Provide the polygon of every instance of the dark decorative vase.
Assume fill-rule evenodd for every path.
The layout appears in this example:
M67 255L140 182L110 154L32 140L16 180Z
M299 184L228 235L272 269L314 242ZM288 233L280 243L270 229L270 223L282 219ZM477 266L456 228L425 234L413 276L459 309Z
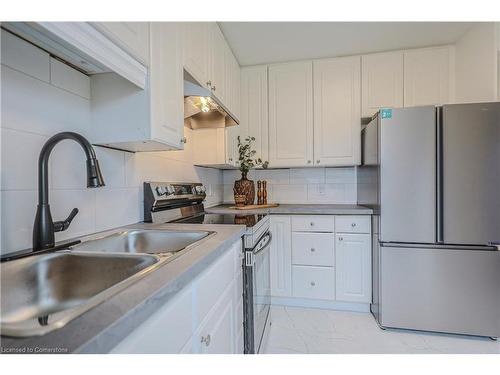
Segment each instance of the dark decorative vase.
M235 195L246 195L246 200L245 205L250 205L254 203L255 195L255 188L254 181L247 179L247 172L242 172L242 176L240 180L235 181L233 190Z

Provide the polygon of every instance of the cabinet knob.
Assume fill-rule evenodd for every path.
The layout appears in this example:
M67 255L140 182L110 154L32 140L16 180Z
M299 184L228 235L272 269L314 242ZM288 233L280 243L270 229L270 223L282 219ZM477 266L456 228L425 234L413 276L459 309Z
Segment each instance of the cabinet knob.
M212 82L211 81L207 81L206 84L207 86L211 87L212 86Z
M233 159L231 158L229 158L229 161L233 161Z
M311 164L311 160L309 160L308 159L307 164Z
M310 222L310 226L314 226L314 222Z
M356 223L352 223L351 225L352 227L356 227Z
M320 164L320 160L318 160L317 159L316 164Z
M201 343L203 343L208 347L210 345L211 337L209 333L207 336L202 336L201 339Z
M311 248L310 250L311 252L315 252L315 248Z
M343 241L343 237L339 237L339 241Z
M211 87L212 91L216 91L216 86L213 86Z
M310 284L311 286L315 286L316 285L314 281L311 281Z
M187 139L188 138L184 137L182 138L181 138L180 142L186 144L187 143Z

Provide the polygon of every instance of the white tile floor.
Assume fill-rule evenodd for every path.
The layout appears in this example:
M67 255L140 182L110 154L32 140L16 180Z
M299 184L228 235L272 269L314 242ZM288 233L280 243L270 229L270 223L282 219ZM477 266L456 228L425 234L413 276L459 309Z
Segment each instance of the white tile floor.
M271 315L272 323L267 341L261 349L261 353L270 354L333 353L379 353L396 354L469 353L491 353L500 354L500 341L493 341L487 338L481 338L397 330L381 330L370 313L363 313L290 307L272 306Z

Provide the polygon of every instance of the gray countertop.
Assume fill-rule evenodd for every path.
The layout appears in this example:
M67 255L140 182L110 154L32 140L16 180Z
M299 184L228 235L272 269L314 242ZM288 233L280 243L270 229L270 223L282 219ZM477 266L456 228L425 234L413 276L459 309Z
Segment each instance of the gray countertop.
M373 211L370 208L358 205L332 204L280 204L278 207L252 210L242 210L230 209L229 207L234 206L234 204L226 204L204 209L207 213L228 214L262 214L266 213L275 214L312 214L335 215L371 215Z
M188 224L135 224L86 237L83 239L89 239L125 229L153 229L202 230L215 231L216 235L207 238L180 256L164 264L146 276L104 302L71 321L64 327L42 336L22 338L1 337L0 345L3 353L7 353L14 348L19 348L19 352L23 352L23 348L50 350L54 353L106 353L168 301L180 290L204 270L242 236L246 227L241 225Z

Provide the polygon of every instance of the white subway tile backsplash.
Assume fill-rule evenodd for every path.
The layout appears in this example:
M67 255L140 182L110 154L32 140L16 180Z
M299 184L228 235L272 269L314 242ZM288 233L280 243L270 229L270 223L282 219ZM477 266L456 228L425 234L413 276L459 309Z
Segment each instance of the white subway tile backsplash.
M302 184L307 183L305 184L316 183L325 183L325 168L299 168L297 169L290 169L290 184Z
M80 96L86 99L90 100L90 78L86 75L51 57L50 60L50 83L54 86Z
M356 173L354 167L344 167L340 168L326 168L326 183L356 183Z
M256 180L266 180L270 184L283 184L285 185L290 183L290 169L275 169L271 170L261 169L256 171Z
M271 198L268 197L268 202L279 203L292 203L297 204L304 203L308 203L307 189L307 185L273 185Z
M47 136L51 136L58 132L65 131L75 131L90 138L90 105L89 101L79 96L72 94L7 67L2 66L1 72L2 90L1 102L2 114L2 127L34 133Z
M4 65L17 70L42 81L49 82L50 77L49 62L49 54L42 50L4 30L1 30L1 63Z
M137 188L131 188L127 189L112 189L96 191L96 200L95 213L96 229L100 231L140 221L141 215L142 202L141 189Z
M32 245L32 239L33 225L36 211L37 201L37 192L33 190L27 191L14 190L10 191L2 191L1 194L1 230L2 234L1 251L2 254L31 247Z
M255 180L260 179L264 179L268 181L268 202L284 203L345 204L355 204L357 199L356 184L356 177L355 168L351 167L343 167L341 168L301 168L283 169L257 170ZM223 199L225 203L234 203L233 193L234 171L223 171L224 185L223 187L224 191Z
M1 190L33 190L37 189L38 161L39 150L41 149L47 138L37 134L21 132L14 130L3 128L1 130L1 159L2 163L1 168Z

